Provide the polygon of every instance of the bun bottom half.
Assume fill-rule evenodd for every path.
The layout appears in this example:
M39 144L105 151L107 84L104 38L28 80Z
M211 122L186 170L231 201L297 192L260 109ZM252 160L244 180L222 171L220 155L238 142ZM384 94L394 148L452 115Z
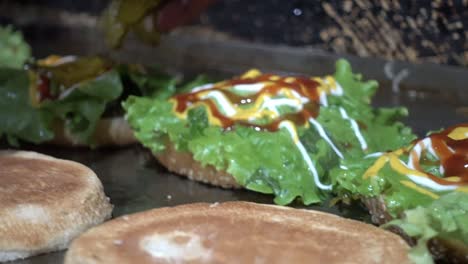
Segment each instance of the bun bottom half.
M242 188L236 181L234 177L227 172L218 170L213 166L210 165L204 166L199 162L194 159L192 153L177 151L172 144L167 144L165 149L161 152L155 154L156 159L165 167L170 171L179 175L185 176L192 180L198 181L220 187L227 188Z
M310 263L409 263L407 252L409 247L401 238L392 233L364 223L317 211L294 209L285 207L242 202L228 202L217 204L200 203L155 209L120 217L89 230L73 242L65 258L65 264L137 263Z
M71 161L58 159L34 152L20 151L0 151L0 262L24 258L43 253L55 251L67 248L70 241L86 230L111 217L112 206L103 191L103 186L92 170L81 164Z
M199 162L194 159L192 154L188 152L181 152L176 150L172 144L167 144L166 149L162 152L155 155L158 161L170 171L180 175L188 177L189 179L225 188L242 188L236 181L234 177L225 171L220 171L211 165L204 166ZM449 260L449 263L463 263L468 261L468 247L459 241L435 238L428 242L430 251L435 260ZM392 220L394 218L388 213L383 196L370 198L364 199L362 201L369 211L371 215L372 222L378 225L382 225ZM416 240L408 235L403 230L392 226L389 230L401 236L408 244L413 246L416 244Z

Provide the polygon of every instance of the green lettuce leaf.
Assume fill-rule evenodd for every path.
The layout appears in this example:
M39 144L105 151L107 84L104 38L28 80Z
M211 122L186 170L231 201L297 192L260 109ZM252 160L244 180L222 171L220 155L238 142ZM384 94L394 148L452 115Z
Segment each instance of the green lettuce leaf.
M163 100L169 99L174 94L188 91L195 87L205 84L211 81L211 79L204 75L197 75L194 79L187 82L176 76L168 74L157 67L158 66L147 67L143 70L133 69L135 65L121 65L119 71L123 77L125 86L125 98L122 98L122 102L130 95L142 96L156 98Z
M397 173L391 168L390 164L386 163L377 176L370 177L366 179L362 176L376 161L378 157L370 157L368 158L352 158L341 161L340 166L333 169L330 174L337 187L335 190L340 198L355 198L383 196L388 213L394 217L398 217L404 210L413 208L419 205L429 205L435 198L402 184L402 181L408 181L408 176ZM447 192L440 192L443 194Z
M356 158L343 160L338 167L334 168L330 174L336 185L338 195L343 199L351 198L382 197L388 213L395 219L386 225L395 225L401 228L404 232L418 241L417 245L411 249L410 256L415 263L434 263L426 243L434 238L451 241L449 242L468 246L468 194L461 189L455 190L439 190L415 184L410 178L392 167L392 161L383 163L377 174L364 179L365 172L375 164L378 164L377 159L384 159L393 156L397 162L408 163L409 155L405 152L397 156L396 152L391 152L386 157L374 156L369 156L362 159ZM442 177L440 170L440 160L428 151L422 150L420 160L420 165L423 170L437 176ZM406 150L412 148L415 143L407 145Z
M205 108L201 106L190 110L187 120L178 118L173 111L172 101L131 96L123 105L126 111L126 118L135 131L136 136L142 144L156 153L164 149L168 140L180 151L187 151L193 154L194 159L205 165L211 165L220 170L225 170L235 177L236 181L248 189L264 193L271 193L275 195L275 202L279 204L287 204L298 198L305 204L318 203L331 193L318 188L310 171L289 133L284 129L274 132L259 131L238 125L229 131L223 131L220 127L208 125ZM305 147L317 171L319 180L324 184L330 184L329 171L341 163L337 151L341 152L344 159L353 158L361 158L366 154L383 148L390 149L404 145L414 138L410 130L395 120L406 114L405 109L374 109L368 104L377 87L376 81L362 81L360 76L353 74L348 62L341 60L337 62L336 79L344 89L343 96L328 96L328 106L322 106L316 119L335 146L335 151L313 125L298 128L298 136ZM364 138L368 143L368 147L363 149L351 125L351 121L343 117L344 110L350 118L356 119ZM395 137L399 139L381 141L383 137Z
M77 85L73 87L60 99L51 101L46 100L37 107L32 107L29 95L29 81L28 71L2 68L0 70L0 117L4 122L0 129L0 135L5 135L11 144L17 145L18 139L38 144L53 139L54 135L52 128L53 122L62 121L66 128L82 142L87 143L92 145L91 137L96 125L108 102L118 97L122 91L122 86L117 72L112 70L102 75L97 78Z
M176 92L176 88L180 81L177 77L166 73L157 66L148 67L144 67L140 65L135 65L132 64L128 65L119 65L119 72L125 85L124 99L130 95L146 96L166 99Z
M2 120L2 124L0 127L0 136L6 136L10 144L14 145L18 144L17 139L38 143L53 139L53 133L50 127L50 122L52 117L49 113L37 110L30 105L29 92L28 86L29 82L27 71L12 69L5 69L0 69L0 120Z
M23 67L25 63L31 56L31 49L29 45L25 41L21 32L13 30L11 26L4 27L0 26L0 67L5 67L19 69Z
M453 192L442 196L427 206L418 206L412 209L405 211L403 218L389 222L384 226L397 226L410 236L417 239L417 244L410 252L410 258L417 264L433 263L432 258L427 246L427 242L433 238L456 240L468 246L468 193L458 192Z
M46 76L54 76L50 81L50 92L59 98L46 99L34 107L30 95L30 78L28 71L19 69L0 68L0 115L5 124L0 128L0 136L4 135L11 144L18 145L18 139L38 144L53 139L54 135L52 127L59 123L76 138L78 142L93 146L93 136L97 123L101 117L116 116L124 115L120 102L124 100L130 95L142 95L164 99L170 97L176 90L178 79L161 71L154 67L145 68L139 65L116 65L112 62L100 57L82 57L70 63L62 64L58 66L38 65L37 72Z
M101 75L97 78L78 85L74 88L70 88L70 92L58 100L46 101L40 105L40 111L46 112L50 113L53 117L63 122L66 129L72 133L80 142L84 142L93 145L92 136L95 130L97 123L104 111L107 103L119 97L123 89L118 72L113 70Z
M156 152L164 150L167 138L174 143L176 149L193 153L195 159L200 161L204 165L212 165L219 169L224 169L236 176L237 181L249 189L265 193L275 193L277 197L275 201L280 204L287 204L300 195L307 204L320 201L318 194L312 190L316 188L298 152L290 152L295 148L287 131L259 133L249 128L238 126L234 131L227 133L218 127L208 126L208 123L205 110L201 107L191 110L187 120L175 118L172 112L172 103L155 99L141 98L131 96L123 105L127 112L127 118L134 128L136 137L147 147ZM284 180L279 179L281 174L286 176Z

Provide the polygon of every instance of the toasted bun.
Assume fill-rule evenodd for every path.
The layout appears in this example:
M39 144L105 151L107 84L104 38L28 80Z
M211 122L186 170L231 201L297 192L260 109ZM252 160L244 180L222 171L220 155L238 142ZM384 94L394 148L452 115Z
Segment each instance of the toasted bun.
M171 143L168 143L164 151L157 153L155 156L158 161L170 171L189 178L189 179L199 181L221 187L226 188L241 188L232 175L224 171L217 170L215 167L210 165L204 166L199 162L193 159L193 155L188 152L177 151Z
M34 152L18 151L0 151L0 262L22 258L45 252L49 252L66 248L72 239L87 229L110 217L112 207L104 193L102 185L92 170L76 162L58 159Z
M123 146L132 144L137 142L132 130L128 124L123 117L116 117L112 118L105 118L100 120L97 124L93 137L96 146ZM82 142L81 142L74 136L70 132L65 130L62 123L56 123L53 128L55 134L55 138L51 141L49 143L57 145L66 146L87 146Z
M65 258L65 264L132 263L345 263L409 263L407 252L409 248L404 241L394 234L367 224L316 211L293 209L284 207L242 202L228 202L220 204L197 203L169 208L161 208L121 217L89 230L73 242Z

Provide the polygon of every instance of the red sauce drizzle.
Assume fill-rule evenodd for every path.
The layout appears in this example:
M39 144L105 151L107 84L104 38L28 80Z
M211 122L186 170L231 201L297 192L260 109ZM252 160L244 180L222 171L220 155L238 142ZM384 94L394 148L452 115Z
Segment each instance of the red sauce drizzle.
M41 74L39 75L38 76L37 85L38 101L41 102L47 99L53 100L57 98L57 96L52 94L50 88L50 79L47 77Z
M460 182L452 182L428 173L429 177L434 181L442 185L455 185L453 184L463 185L468 184L468 139L454 140L448 136L452 131L458 127L468 127L468 123L451 127L441 132L430 135L432 141L432 145L434 150L440 159L441 164L444 169L443 177L459 176L461 180Z
M294 77L294 81L290 82L285 81L286 77L281 77L277 80L269 79L274 75L268 74L264 74L254 78L238 78L226 81L216 84L211 88L195 92L180 94L172 97L176 102L175 111L181 113L187 110L188 107L198 102L204 102L209 108L213 116L219 120L224 130L231 130L236 124L253 128L257 130L270 131L277 131L281 122L286 120L291 121L297 125L303 125L307 123L309 118L315 118L319 112L319 96L317 88L319 84L314 80L302 77ZM201 92L217 91L221 91L231 103L237 106L254 103L264 93L275 95L283 88L288 88L309 99L308 103L304 104L303 110L297 113L290 113L273 120L269 123L265 125L261 125L246 121L239 121L231 119L220 112L213 100L209 99L201 99L197 97ZM257 93L245 96L242 96L225 89L225 88L244 84L254 84L257 83L268 83Z

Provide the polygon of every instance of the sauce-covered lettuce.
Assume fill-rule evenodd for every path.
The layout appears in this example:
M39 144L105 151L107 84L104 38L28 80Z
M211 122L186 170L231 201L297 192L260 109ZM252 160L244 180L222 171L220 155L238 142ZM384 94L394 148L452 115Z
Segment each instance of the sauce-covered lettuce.
M289 204L298 197L303 204L318 203L331 194L332 182L328 174L330 170L339 166L341 160L362 158L367 154L383 149L395 149L409 143L414 137L411 130L396 120L406 115L406 110L401 108L392 109L374 108L370 105L371 98L377 89L377 83L373 81L363 81L360 75L352 73L349 63L340 59L335 75L316 80L320 86L306 88L306 94L316 88L318 92L314 101L314 95L298 96L301 91L298 87L308 80L295 84L298 78L293 78L265 75L252 76L252 71L234 81L238 84L227 81L195 88L191 93L175 96L167 100L153 99L141 97L130 97L124 104L127 119L141 143L156 153L164 150L169 140L178 151L187 151L193 154L194 159L205 165L212 165L233 175L237 182L246 188L255 191L274 194L276 204ZM271 87L258 91L259 87L251 82L260 78L270 78L265 85L280 84L284 90ZM308 117L300 122L295 120L302 116L305 108L309 109L317 106L318 112L305 112ZM223 105L227 98L232 101L249 102L253 98L256 103L243 103ZM243 121L244 113L251 113L257 118L248 118ZM291 101L297 99L305 103L302 108ZM265 113L266 104L271 111L259 118L259 113ZM262 101L267 93L269 98L279 100ZM226 116L234 122L223 123ZM271 109L273 102L282 102ZM293 116L293 120L287 120L284 116ZM207 103L206 97L214 103ZM188 99L196 103L187 103ZM186 109L178 112L177 108ZM317 105L306 106L313 103Z
M126 99L130 94L166 97L173 93L176 81L174 77L155 70L151 71L138 65L119 65L99 57L83 57L79 58L72 56L63 57L52 56L29 65L29 69L0 68L0 117L3 122L0 128L0 136L5 136L11 145L18 145L18 140L39 144L54 139L54 126L61 126L74 137L76 141L90 146L94 146L93 135L98 122L104 115L116 113L123 116L120 101Z
M122 90L122 86L117 71L110 71L96 79L91 80L77 86L68 92L64 97L57 100L45 100L39 105L33 106L30 94L30 81L28 72L23 70L5 69L0 69L0 114L3 121L0 131L0 135L6 136L10 144L14 145L18 144L17 140L22 140L37 144L51 140L54 136L53 128L54 122L62 122L67 129L82 142L92 144L91 137L96 125L108 102L118 97Z
M395 220L387 225L396 225L400 227L409 235L417 239L419 244L410 252L413 260L418 263L432 263L427 245L428 241L433 238L449 240L452 244L454 239L464 245L466 251L468 240L468 169L468 124L460 124L429 135L402 148L388 152L374 153L362 158L343 159L340 166L333 169L330 175L336 186L335 190L343 200L354 197L365 199L376 197L381 197L387 211Z

